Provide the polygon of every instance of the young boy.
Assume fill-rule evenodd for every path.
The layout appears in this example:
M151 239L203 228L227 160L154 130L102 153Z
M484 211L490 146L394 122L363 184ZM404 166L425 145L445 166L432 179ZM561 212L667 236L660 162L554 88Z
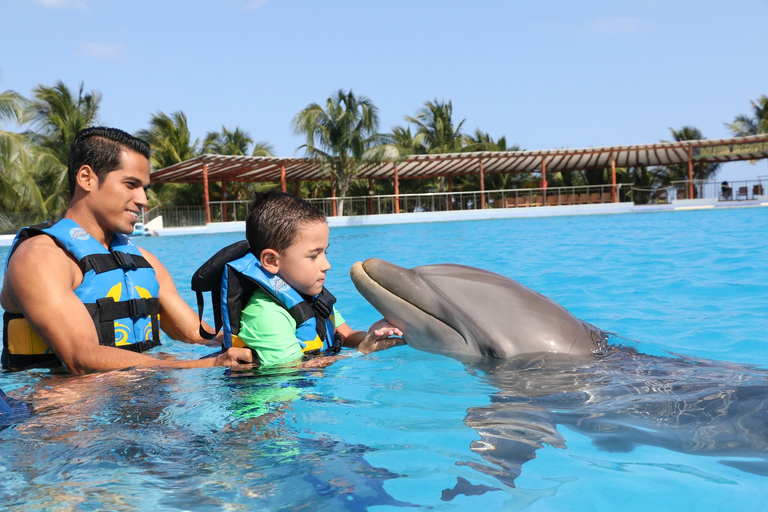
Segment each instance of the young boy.
M324 287L327 272L331 267L327 257L329 230L324 213L304 200L276 191L257 194L250 206L246 222L246 235L251 251L267 273L277 275L269 281L274 282L276 291L284 291L286 283L302 297L307 304L324 301L329 305L327 319L321 314L311 323L314 327L308 336L305 324L297 325L297 321L289 311L290 305L282 304L273 296L258 287L241 313L239 337L245 344L256 352L262 365L282 363L301 359L305 350L312 348L316 330L319 339L327 339L325 346L332 345L337 336L341 346L356 348L365 354L405 343L401 338L390 338L390 336L402 336L402 332L382 319L371 326L368 332L352 330L340 315Z

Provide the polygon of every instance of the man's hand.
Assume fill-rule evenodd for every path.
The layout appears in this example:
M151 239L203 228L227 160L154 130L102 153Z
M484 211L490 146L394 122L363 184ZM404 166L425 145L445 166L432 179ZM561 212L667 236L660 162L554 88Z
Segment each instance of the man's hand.
M220 355L215 358L216 366L227 366L231 367L243 364L250 364L256 362L253 351L248 348L234 347L230 347L226 352Z

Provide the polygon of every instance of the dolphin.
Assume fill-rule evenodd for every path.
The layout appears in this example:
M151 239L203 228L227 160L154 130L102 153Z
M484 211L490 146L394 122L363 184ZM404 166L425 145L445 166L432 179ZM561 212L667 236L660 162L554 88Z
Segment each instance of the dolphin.
M460 265L429 265L409 270L374 258L354 265L350 275L359 292L391 323L401 329L409 346L462 359L468 370L496 388L489 405L468 408L464 422L481 436L469 447L488 463L460 462L513 488L522 468L544 445L566 450L566 440L557 425L590 437L597 450L625 454L640 446L653 446L676 452L717 458L720 464L758 475L768 475L768 370L758 367L693 358L648 356L628 347L607 345L605 332L576 318L553 301L501 275ZM457 484L456 490L446 489L444 499L452 499L463 487Z
M408 269L374 258L353 265L350 272L352 280L358 290L390 323L403 331L405 340L412 348L447 355L458 359L497 358L505 359L524 354L543 352L579 355L583 356L602 353L607 347L607 333L575 317L557 303L513 280L498 274L477 268L452 264L429 265Z

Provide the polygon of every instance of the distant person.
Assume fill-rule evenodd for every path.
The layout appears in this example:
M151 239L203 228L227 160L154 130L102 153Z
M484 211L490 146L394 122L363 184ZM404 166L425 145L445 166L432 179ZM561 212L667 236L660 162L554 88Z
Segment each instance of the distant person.
M325 288L326 273L331 267L327 257L329 230L324 213L304 200L276 191L257 194L250 206L246 221L246 241L230 245L215 255L193 276L193 288L199 292L198 279L204 280L208 274L214 284L220 277L226 280L227 295L214 307L223 313L224 343L249 347L257 353L260 364L269 365L301 361L305 354L335 354L343 347L350 347L368 353L404 343L403 339L390 336L402 336L402 332L381 319L367 331L356 331L349 327L335 306L336 299Z
M724 180L721 184L721 193L724 200L727 200L732 198L732 189L728 182Z
M153 254L134 245L126 236L132 233L140 211L147 203L145 190L150 181L149 144L115 128L96 127L80 131L72 143L68 169L70 203L62 221L23 228L17 235L8 257L0 301L5 312L2 366L9 369L36 367L63 367L73 374L140 366L195 367L249 363L253 360L250 350L234 348L215 358L186 361L159 359L141 353L160 344L160 327L170 338L200 344L207 341L200 336L198 317L179 295L168 271Z

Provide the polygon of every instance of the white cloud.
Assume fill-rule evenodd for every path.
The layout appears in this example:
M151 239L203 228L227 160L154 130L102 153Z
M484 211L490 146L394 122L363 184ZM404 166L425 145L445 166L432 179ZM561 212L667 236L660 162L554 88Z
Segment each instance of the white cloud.
M87 57L98 59L114 59L124 52L125 48L122 44L90 43L85 43L80 45L80 54Z
M638 33L646 31L648 25L646 21L642 19L623 17L614 18L597 20L591 24L587 26L588 30L596 32L611 33Z
M87 5L85 0L33 0L38 5L48 8L78 9L87 10Z

